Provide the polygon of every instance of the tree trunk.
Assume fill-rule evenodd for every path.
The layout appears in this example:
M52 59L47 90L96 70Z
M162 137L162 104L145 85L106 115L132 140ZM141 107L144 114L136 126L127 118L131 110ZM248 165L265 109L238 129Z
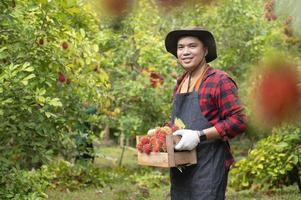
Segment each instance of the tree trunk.
M130 146L130 138L128 136L126 139L126 146Z
M110 141L110 127L109 123L106 123L104 133L104 138L103 139L105 143L106 143Z
M121 133L119 140L119 144L122 148L125 144L125 137L124 133Z

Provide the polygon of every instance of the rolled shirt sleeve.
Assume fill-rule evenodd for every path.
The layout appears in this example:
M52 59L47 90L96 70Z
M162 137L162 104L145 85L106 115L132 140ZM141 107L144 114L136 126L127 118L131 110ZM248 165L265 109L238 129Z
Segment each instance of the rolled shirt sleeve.
M235 82L231 78L227 76L222 76L218 83L215 91L215 95L216 99L215 99L217 107L219 111L219 120L214 125L223 140L227 140L231 139L235 137L239 134L244 132L246 129L246 118L242 104L238 95L238 89Z

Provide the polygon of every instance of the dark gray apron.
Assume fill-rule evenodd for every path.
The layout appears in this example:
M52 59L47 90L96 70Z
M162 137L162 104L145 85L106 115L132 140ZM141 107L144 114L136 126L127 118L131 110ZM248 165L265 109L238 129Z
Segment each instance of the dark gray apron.
M171 200L221 200L225 199L225 192L227 183L228 171L224 164L226 153L225 149L227 144L218 138L217 140L209 140L200 142L197 147L197 164L185 167L181 172L176 168L170 168L171 188ZM174 99L171 118L173 123L174 123L175 118L179 118L185 123L185 129L202 130L212 126L208 120L202 115L198 101L199 100L197 91L186 93L177 93Z

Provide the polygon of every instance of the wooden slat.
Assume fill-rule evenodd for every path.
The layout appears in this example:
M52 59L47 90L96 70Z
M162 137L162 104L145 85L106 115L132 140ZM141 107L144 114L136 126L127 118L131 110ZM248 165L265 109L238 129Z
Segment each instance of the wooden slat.
M173 167L175 166L174 153L174 144L172 135L167 135L166 138L167 153L168 155L168 163L169 167Z
M175 164L176 166L181 165L192 164L196 164L197 162L197 158L196 151L195 149L191 151L187 151L175 152L174 156Z
M147 154L138 152L138 164L143 165L151 166L164 167L171 167L169 166L168 157L168 153L162 152L157 152L159 153L151 152L148 156Z

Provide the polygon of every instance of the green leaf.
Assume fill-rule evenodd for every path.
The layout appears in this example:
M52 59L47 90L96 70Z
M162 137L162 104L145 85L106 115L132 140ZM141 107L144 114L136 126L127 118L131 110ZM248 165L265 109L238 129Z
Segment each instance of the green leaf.
M66 6L69 7L73 7L77 6L77 0L66 0L65 3L66 1Z
M244 187L248 187L249 185L249 183L247 179L245 179L242 183L243 188Z
M73 7L71 8L65 9L71 14L75 14L80 13L81 10L79 8Z
M93 47L94 51L97 52L99 51L99 49L98 45L94 44Z
M296 165L297 164L299 160L297 155L291 155L288 159L290 162Z
M49 112L45 112L46 117L48 118L53 117L58 117L54 114Z
M182 129L186 128L185 127L185 125L181 119L177 118L175 118L175 120L174 125L179 128Z
M265 167L261 164L260 164L256 167L259 169L263 169Z
M50 100L49 99L48 104L53 106L56 107L62 107L62 104L59 98L54 98Z
M289 144L286 142L279 142L281 143L277 144L277 147L281 149L289 147Z
M3 59L9 56L9 54L5 51L7 48L8 47L4 47L0 49L0 59Z
M37 0L37 2L43 5L47 4L48 2L48 0Z
M80 31L81 36L84 38L86 34L85 35L85 30L81 28Z
M31 67L26 67L28 68L23 69L23 71L30 72L34 71L34 67L30 66Z
M44 99L46 98L42 96L38 96L37 99L37 103L41 104L39 105L44 105L46 99Z
M13 103L15 101L11 98L9 98L5 100L0 102L2 104L0 105L5 105L11 103Z
M22 80L21 83L26 86L27 85L29 80L36 77L36 75L35 74L31 74L29 75Z

